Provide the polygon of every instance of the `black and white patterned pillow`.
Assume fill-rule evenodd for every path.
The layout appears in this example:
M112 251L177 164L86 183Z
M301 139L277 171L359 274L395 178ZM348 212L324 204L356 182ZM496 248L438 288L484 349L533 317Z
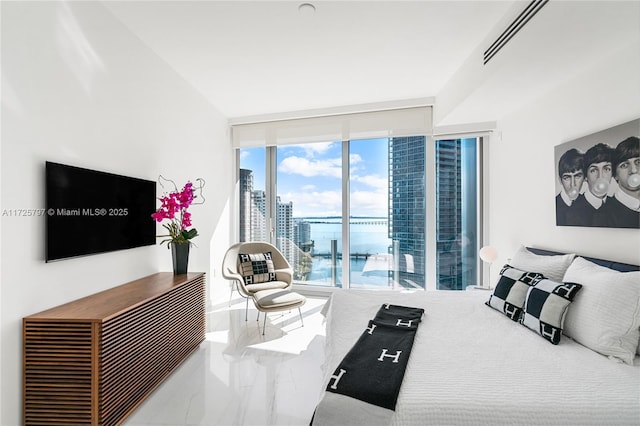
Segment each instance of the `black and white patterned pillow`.
M560 342L565 316L570 305L576 295L582 287L582 284L570 283L558 283L552 280L544 279L539 282L535 287L531 287L528 292L523 313L520 322L525 326L531 329L553 344L557 344Z
M529 288L534 286L544 278L543 274L523 271L506 264L500 272L500 277L492 295L485 304L503 313L514 321L519 321L525 302Z
M276 280L275 268L273 263L271 251L266 253L248 254L239 254L239 270L243 278L246 285L254 284L272 281Z

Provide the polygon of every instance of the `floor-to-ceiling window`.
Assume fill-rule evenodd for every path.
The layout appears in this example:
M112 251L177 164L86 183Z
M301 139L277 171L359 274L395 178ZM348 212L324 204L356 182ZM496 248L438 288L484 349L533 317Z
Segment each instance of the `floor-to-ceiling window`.
M233 130L234 146L238 149L239 169L238 235L241 240L263 240L272 242L282 251L294 269L294 280L297 284L346 288L439 289L459 290L480 283L477 254L481 239L481 156L482 138L462 138L430 137L430 108L417 107L405 109L234 125Z
M349 282L350 288L393 288L398 268L394 260L392 235L390 225L390 175L389 152L390 138L379 139L357 140L349 142L349 162L348 166L349 178L349 263L350 268Z
M275 170L276 168L277 236L276 245L283 253L293 267L295 281L307 284L327 286L341 286L342 230L342 142L319 143L281 146L276 149Z
M426 138L422 136L398 137L389 139L388 147L389 157L389 216L389 234L393 244L392 248L393 258L395 263L393 284L397 288L425 288L426 224L426 212L425 197L427 191L425 169Z
M479 237L479 214L480 210L479 189L480 174L479 159L479 140L475 138L441 139L435 141L436 197L436 251L437 289L454 290L462 290L468 286L479 283L478 259Z
M426 137L413 136L245 149L240 151L239 235L241 240L272 240L293 266L295 282L311 285L358 288L425 288L429 274L427 257L435 256L435 289L459 290L479 282L478 260L480 203L479 196L480 169L479 164L480 140L476 138L434 140L435 182L428 181L426 175ZM429 253L426 239L429 214L434 217L436 238L434 253ZM274 208L273 225L266 219L271 195ZM435 211L427 212L426 199L430 196L435 199ZM273 168L272 188L264 188L270 172Z

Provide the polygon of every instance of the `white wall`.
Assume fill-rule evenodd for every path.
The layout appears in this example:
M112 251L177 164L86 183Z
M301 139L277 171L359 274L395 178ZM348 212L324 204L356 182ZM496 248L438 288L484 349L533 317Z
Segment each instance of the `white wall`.
M228 243L227 194L219 188L231 188L231 151L228 140L226 119L198 93L114 18L102 5L96 2L2 2L2 62L1 209L35 209L44 207L44 161L49 160L154 180L160 173L180 183L199 177L206 179L206 204L192 208L194 224L200 233L190 259L190 270L209 272L209 286L215 280L212 273L219 260L211 257L211 247L226 247ZM1 231L0 325L1 329L1 405L0 424L7 426L21 424L22 368L21 318L68 301L162 270L171 270L170 253L163 247L153 246L50 263L44 263L44 224L42 218L2 216Z
M497 264L502 265L521 244L577 253L640 265L640 230L604 228L560 227L555 226L555 173L554 146L640 117L640 78L636 71L640 68L640 44L636 43L618 51L558 87L552 88L533 102L498 121L503 139L492 141L490 148L490 241L501 252ZM493 283L498 273L497 268L492 268Z
M219 262L229 242L231 216L232 156L224 117L97 2L2 2L2 82L1 209L43 208L43 163L50 160L154 180L161 173L179 183L202 176L207 181L205 205L193 208L194 222L200 233L190 261L190 269L209 272L210 299L223 300L227 285L219 278ZM500 250L499 262L504 262L520 244L540 246L640 264L640 230L556 227L554 219L554 145L640 117L639 46L635 45L610 57L603 58L597 65L498 121L503 139L492 141L490 152L490 242ZM148 247L45 264L43 260L43 219L3 216L1 223L0 321L2 346L0 352L0 425L19 425L21 418L21 317L160 270L170 270L169 251L159 247Z

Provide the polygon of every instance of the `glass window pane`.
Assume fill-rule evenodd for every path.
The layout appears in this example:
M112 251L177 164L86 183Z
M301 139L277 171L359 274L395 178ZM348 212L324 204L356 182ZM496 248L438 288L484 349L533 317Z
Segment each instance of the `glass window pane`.
M436 140L436 204L437 208L436 229L436 265L438 275L437 288L447 290L463 290L469 285L478 285L478 231L477 227L479 210L478 201L478 142L476 138Z
M398 137L389 139L389 214L388 218L389 237L392 241L391 253L394 260L394 268L392 279L394 288L425 288L425 237L426 233L425 174L425 136L415 136L413 137Z
M479 283L478 240L479 201L479 140L475 138L459 139L444 139L435 141L435 182L426 187L425 151L426 137L396 137L396 138L244 149L240 150L240 198L239 205L240 241L275 239L275 243L293 266L295 282L315 285L343 287L342 243L348 235L349 244L348 263L343 265L350 281L344 287L367 288L425 288L426 278L436 277L436 289L459 290ZM426 271L426 197L434 197L435 248L435 270ZM347 235L343 235L343 148L350 154L344 162L349 168L349 192L346 197L350 213ZM267 156L275 170L274 188L267 188ZM274 217L270 219L267 207L272 205ZM267 201L267 196L273 196L272 204Z
M266 148L240 149L239 193L239 242L252 241L268 241L268 233L266 221L266 193L265 180Z
M389 235L389 155L390 139L384 139L349 141L350 192L349 196L350 210L349 242L350 246L350 280L349 284L351 288L388 288L393 286L393 268L392 241Z
M341 287L342 207L342 142L282 146L277 148L277 192L276 245L283 253L294 269L294 279L297 283Z

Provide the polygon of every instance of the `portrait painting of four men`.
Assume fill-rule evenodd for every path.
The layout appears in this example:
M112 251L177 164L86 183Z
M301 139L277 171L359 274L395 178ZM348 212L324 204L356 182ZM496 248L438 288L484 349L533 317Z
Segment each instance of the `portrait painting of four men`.
M640 229L640 119L629 122L555 147L557 177L556 192L556 226L567 226L629 228Z

